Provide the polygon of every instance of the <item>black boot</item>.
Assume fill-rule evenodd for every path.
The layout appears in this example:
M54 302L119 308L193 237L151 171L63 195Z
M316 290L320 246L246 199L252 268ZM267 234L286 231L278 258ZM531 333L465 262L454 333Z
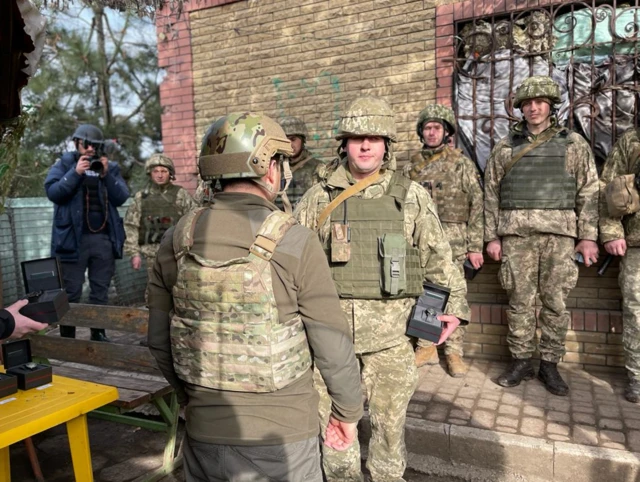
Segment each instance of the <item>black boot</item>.
M569 393L569 388L560 375L557 369L557 363L550 362L542 360L539 367L538 378L545 386L548 391L553 394L559 396L565 396Z
M111 340L107 337L104 329L91 329L91 334L90 338L92 341L107 342L111 342Z
M514 387L519 385L522 380L530 380L534 378L535 372L530 358L524 359L515 359L507 369L497 378L497 384L504 387Z
M60 336L62 337L71 338L75 338L76 331L76 327L72 326L60 325Z
M627 401L634 403L640 403L640 382L632 378L625 389L624 395Z

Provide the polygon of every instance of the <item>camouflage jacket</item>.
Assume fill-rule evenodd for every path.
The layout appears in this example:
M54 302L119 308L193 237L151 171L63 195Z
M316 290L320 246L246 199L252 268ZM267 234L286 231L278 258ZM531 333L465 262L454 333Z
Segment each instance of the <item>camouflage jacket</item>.
M640 246L640 212L627 216L621 219L609 217L604 190L608 184L616 177L628 174L638 174L640 170L640 136L637 129L630 129L616 143L608 157L604 166L600 182L600 240L604 243L615 240L626 238L627 244L635 247Z
M141 222L142 196L144 190L136 193L132 202L128 208L124 220L124 224L126 236L124 247L124 252L127 256L132 257L136 255L141 255L148 258L155 257L159 244L151 244L140 246L138 243L141 226ZM176 203L182 216L197 206L191 196L185 189L181 188L178 192L176 199ZM161 195L165 191L155 184L151 183L149 187L149 194Z
M422 181L438 179L444 168L454 173L452 189L463 194L465 199L469 206L469 220L465 223L441 222L452 249L454 260L462 257L468 252L482 252L483 248L484 226L484 207L482 186L479 172L475 164L458 150L447 147L436 149L425 149L411 157L410 163L405 166L403 172L406 176L419 183ZM436 158L435 154L443 153ZM447 167L446 164L453 164ZM420 170L416 173L416 168Z
M435 205L429 196L419 184L411 183L404 208L404 237L418 249L426 280L449 287L451 294L446 310L447 314L452 314L463 320L470 320L470 311L466 299L466 283L459 270L452 261L451 249L437 215ZM403 343L406 339L405 333L409 315L415 302L413 298L394 300L341 300L341 305L349 321L355 347L357 353L375 352ZM329 191L335 189L344 190L355 182L343 161L325 180L311 188L300 201L293 214L301 224L317 231L324 246L329 242L330 226L329 219L319 228L317 224L319 215L330 202ZM364 199L372 199L380 197L386 192L393 174L392 170L386 170L377 181L356 195Z
M488 160L485 175L485 243L506 235L525 236L538 233L555 234L596 241L598 236L598 178L593 155L590 146L579 134L571 132L568 137L565 159L566 171L576 179L577 193L574 210L529 209L507 210L500 210L500 186L505 173L505 167L512 159L512 136L526 136L527 142L533 142L537 136L527 134L521 123L514 127L510 135L504 138L494 147Z
M300 154L297 160L290 159L290 165L293 177L287 190L287 195L293 207L297 203L307 190L320 181L318 168L324 164L312 155L309 151L305 149Z

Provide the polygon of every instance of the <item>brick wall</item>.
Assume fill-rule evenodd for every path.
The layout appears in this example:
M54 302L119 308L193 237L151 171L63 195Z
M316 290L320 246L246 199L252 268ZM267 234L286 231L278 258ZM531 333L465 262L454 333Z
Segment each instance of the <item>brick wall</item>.
M287 0L273 1L202 0L188 3L180 19L157 15L159 61L167 76L161 87L165 149L177 162L178 180L189 188L195 185L196 159L199 143L206 129L214 119L229 112L241 110L261 111L273 117L296 115L307 123L310 133L308 146L317 155L327 160L334 156L336 145L332 133L341 112L356 96L367 94L383 96L390 102L396 114L399 141L395 148L399 161L403 162L421 147L414 129L417 114L426 104L436 101L451 105L453 90L453 45L454 21L485 13L500 12L557 2L553 0L468 0L464 2L448 0ZM619 292L617 285L617 266L612 266L605 278L598 278L594 269L581 269L580 280L568 299L575 320L569 338L567 361L584 364L615 365L620 363ZM504 357L506 328L503 312L506 296L495 277L500 264L489 262L468 288L474 314L468 339L468 352L474 356Z

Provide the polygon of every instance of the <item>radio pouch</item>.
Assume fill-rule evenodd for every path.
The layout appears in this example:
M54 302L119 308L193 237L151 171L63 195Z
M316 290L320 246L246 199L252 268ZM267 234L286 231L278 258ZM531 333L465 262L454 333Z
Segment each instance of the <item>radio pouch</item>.
M381 265L381 276L380 283L381 289L385 294L396 295L406 290L406 239L400 234L388 233L378 238L378 246Z

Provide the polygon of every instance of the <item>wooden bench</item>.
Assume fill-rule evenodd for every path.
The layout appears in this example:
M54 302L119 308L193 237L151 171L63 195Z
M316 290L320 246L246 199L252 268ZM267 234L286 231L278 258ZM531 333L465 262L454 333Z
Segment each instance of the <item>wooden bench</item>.
M86 339L60 337L57 331L46 335L32 335L31 340L32 356L48 359L52 366L54 374L117 387L120 399L89 414L98 418L132 425L168 434L161 468L140 478L138 482L155 482L170 473L182 463L182 456L176 453L176 444L179 410L175 392L162 375L148 348L139 343L147 338L148 310L126 307L71 304L71 310L63 319L64 325L89 328L105 328L112 343L97 342ZM154 420L130 414L133 410L142 408L145 404L152 404L160 413L162 420Z

